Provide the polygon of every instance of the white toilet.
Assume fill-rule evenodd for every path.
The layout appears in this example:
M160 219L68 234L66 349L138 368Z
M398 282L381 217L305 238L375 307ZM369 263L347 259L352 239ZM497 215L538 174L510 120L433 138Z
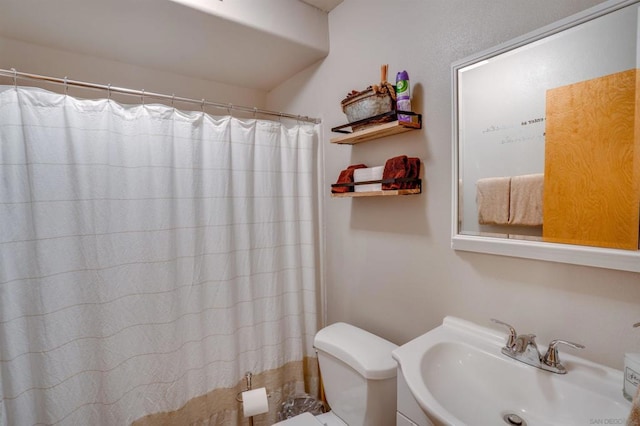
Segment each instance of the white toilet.
M320 370L326 397L332 411L315 417L308 413L277 423L278 426L384 426L394 425L396 421L396 374L397 364L390 354L398 346L368 332L345 323L335 323L319 331L315 336L314 345L317 351Z

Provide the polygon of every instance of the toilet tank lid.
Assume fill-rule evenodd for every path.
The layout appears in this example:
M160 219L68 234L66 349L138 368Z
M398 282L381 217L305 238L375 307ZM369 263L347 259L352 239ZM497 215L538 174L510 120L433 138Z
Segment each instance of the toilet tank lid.
M392 378L396 376L397 365L391 353L398 346L380 337L349 324L338 322L319 330L314 339L314 347L344 362L364 377L371 380L379 380Z

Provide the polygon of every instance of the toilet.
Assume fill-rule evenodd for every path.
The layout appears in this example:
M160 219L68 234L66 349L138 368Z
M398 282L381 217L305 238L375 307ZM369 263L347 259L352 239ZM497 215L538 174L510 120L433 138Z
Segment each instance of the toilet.
M315 416L307 412L275 424L279 426L383 426L395 425L396 420L396 380L397 364L390 353L398 346L360 328L344 323L336 323L320 330L315 336L314 345L317 352L320 371L327 401L331 408L330 412Z

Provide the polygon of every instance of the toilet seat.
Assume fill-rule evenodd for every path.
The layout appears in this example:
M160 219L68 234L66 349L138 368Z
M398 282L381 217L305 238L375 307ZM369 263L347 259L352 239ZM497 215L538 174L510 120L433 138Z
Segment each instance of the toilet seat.
M345 422L332 412L330 412L319 415L314 418L324 426L349 426Z
M309 413L304 413L283 421L274 424L273 426L347 426L341 419L331 412L320 415L316 417Z
M309 413L304 413L291 418L277 423L272 426L322 426L323 424L316 419L316 417Z

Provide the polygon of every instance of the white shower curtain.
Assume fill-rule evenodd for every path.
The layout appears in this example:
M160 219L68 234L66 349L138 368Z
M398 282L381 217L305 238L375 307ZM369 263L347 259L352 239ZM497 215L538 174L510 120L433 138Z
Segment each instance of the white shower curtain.
M39 89L0 86L0 425L126 425L148 414L177 410L192 399L216 389L231 388L234 396L245 372L262 373L313 357L312 340L317 328L314 211L314 162L318 125L286 125L277 122L216 117L199 112L184 112L162 105L125 106L110 100L81 100ZM197 424L236 424L240 407L236 402L217 408L215 399L209 403L212 412L225 410L224 416L192 419Z

